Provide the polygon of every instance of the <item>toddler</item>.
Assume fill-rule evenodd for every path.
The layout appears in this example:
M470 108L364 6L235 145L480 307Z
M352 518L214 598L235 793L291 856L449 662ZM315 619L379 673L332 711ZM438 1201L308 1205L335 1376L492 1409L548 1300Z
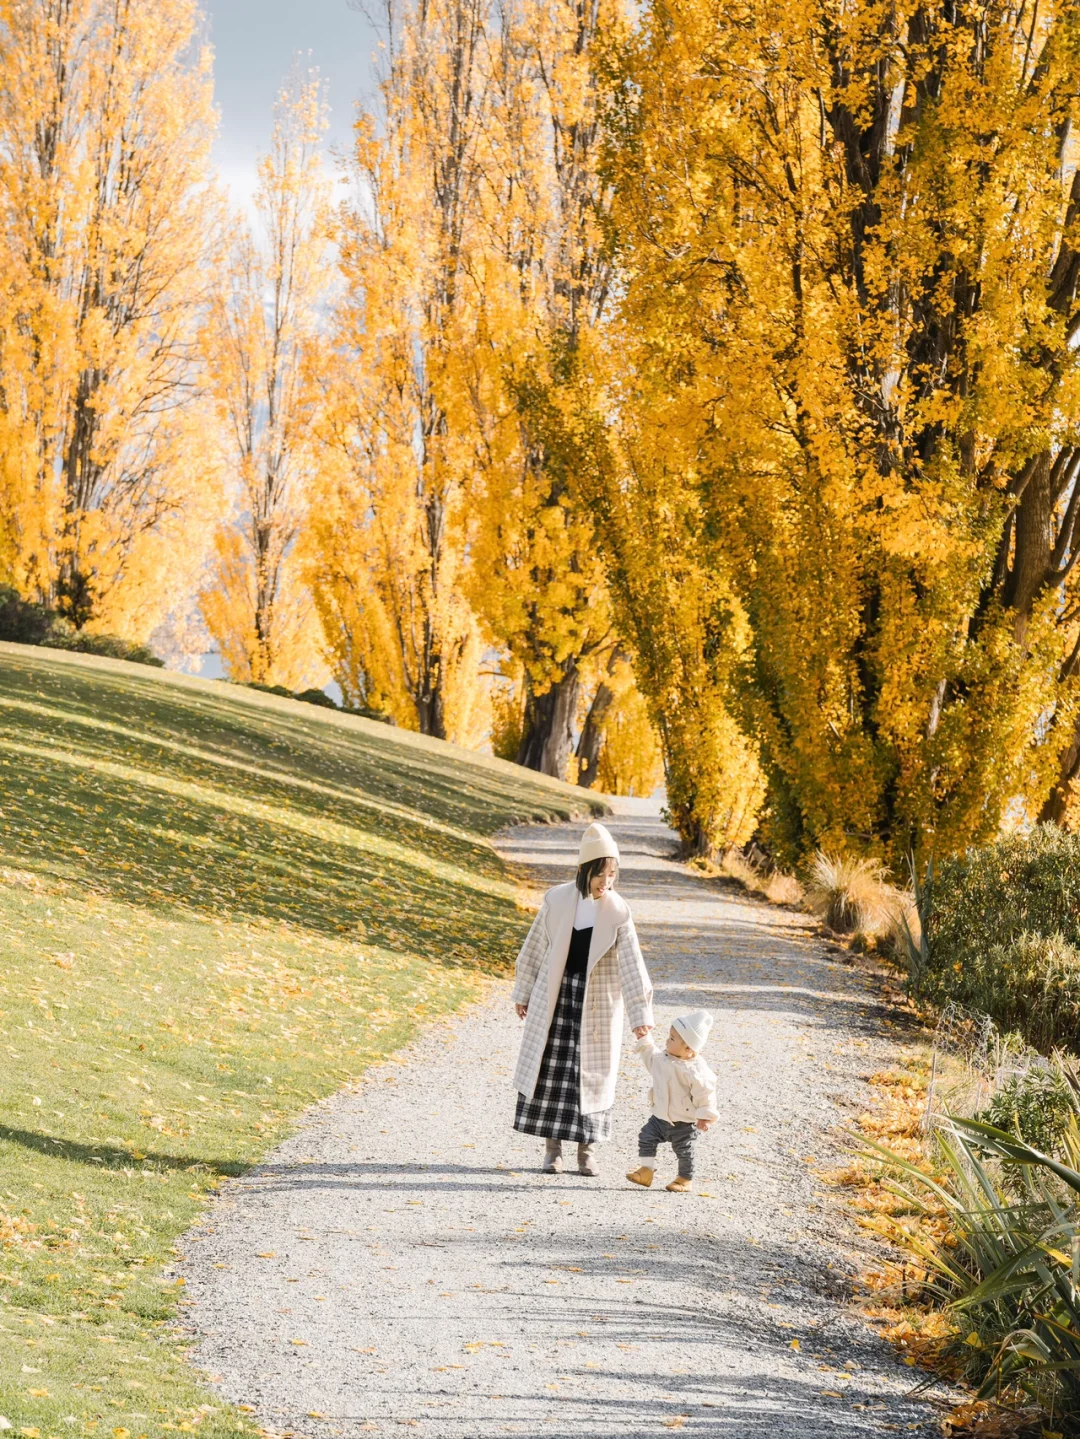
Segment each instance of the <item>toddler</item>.
M705 1131L719 1118L716 1106L716 1077L700 1056L713 1022L708 1011L698 1010L674 1019L664 1050L658 1049L648 1034L635 1046L652 1078L649 1100L653 1112L639 1134L639 1167L625 1176L632 1182L648 1188L653 1181L658 1144L671 1143L678 1159L678 1176L666 1186L668 1191L679 1193L691 1191L693 1174L693 1148L699 1132Z

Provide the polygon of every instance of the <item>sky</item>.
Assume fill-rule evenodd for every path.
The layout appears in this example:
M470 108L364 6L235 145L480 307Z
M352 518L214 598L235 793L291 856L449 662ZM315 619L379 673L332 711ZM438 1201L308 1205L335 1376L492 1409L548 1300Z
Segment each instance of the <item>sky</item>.
M220 115L220 129L214 157L236 203L247 203L254 188L256 161L268 145L275 99L296 58L303 69L316 68L327 83L331 122L326 145L347 148L356 99L373 97L373 55L378 43L373 25L350 0L203 0L209 36L215 51L215 96Z

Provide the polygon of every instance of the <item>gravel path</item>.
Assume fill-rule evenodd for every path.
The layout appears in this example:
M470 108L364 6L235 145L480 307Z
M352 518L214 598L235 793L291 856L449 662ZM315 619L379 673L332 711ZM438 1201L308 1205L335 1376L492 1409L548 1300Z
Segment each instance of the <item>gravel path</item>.
M699 1192L688 1197L626 1184L646 1106L647 1076L626 1052L613 1143L601 1149L601 1178L538 1173L540 1141L513 1133L510 1078L518 1033L505 983L465 1015L433 1027L396 1060L368 1073L362 1086L314 1108L300 1132L251 1175L226 1187L203 1226L189 1234L184 1272L199 1361L230 1398L251 1405L268 1429L315 1436L414 1431L428 1439L481 1439L508 1434L570 1439L657 1435L667 1430L737 1439L940 1432L927 1404L905 1398L915 1375L844 1306L847 1225L812 1179L806 1162L827 1163L836 1152L835 1133L866 1099L857 1075L888 1059L874 999L855 971L828 960L804 920L692 875L674 861L672 837L659 820L637 816L611 822L625 856L620 889L633 908L656 987L660 1025L684 1008L709 1006L717 1017L707 1056L720 1077L722 1121L699 1145ZM579 826L510 830L501 846L540 885L570 874Z

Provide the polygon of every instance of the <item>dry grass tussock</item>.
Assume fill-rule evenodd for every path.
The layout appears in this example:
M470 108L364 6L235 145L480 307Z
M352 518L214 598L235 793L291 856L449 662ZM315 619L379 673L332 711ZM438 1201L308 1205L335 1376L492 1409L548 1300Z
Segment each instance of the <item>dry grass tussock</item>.
M834 932L856 936L864 941L864 947L875 949L883 939L901 941L905 927L917 945L919 936L919 918L912 895L888 882L886 869L875 860L829 855L819 850L811 864L806 891L807 906Z
M737 850L728 850L721 858L718 872L734 879L749 891L760 894L770 902L779 905L801 907L805 897L804 887L795 876L753 861Z
M919 915L912 893L889 882L885 868L873 860L829 855L819 851L812 863L804 884L796 875L773 867L738 850L730 850L722 855L717 866L708 866L708 872L725 875L774 904L807 909L836 934L850 936L853 947L869 952L886 950L901 958L919 949L921 933Z

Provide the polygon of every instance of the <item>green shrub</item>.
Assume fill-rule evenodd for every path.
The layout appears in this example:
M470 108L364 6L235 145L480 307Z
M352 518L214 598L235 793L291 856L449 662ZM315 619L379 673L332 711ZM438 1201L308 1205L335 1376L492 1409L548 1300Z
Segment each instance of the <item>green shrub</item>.
M246 682L245 687L271 694L326 708L337 710L341 708L325 691L315 688L309 688L295 692L282 685L270 685L259 682ZM368 715L368 711L349 711L353 713L361 713ZM372 716L378 718L383 716Z
M1080 1048L1080 839L1049 824L943 863L927 882L925 901L927 946L920 988L927 997L941 1004L950 1000L990 1016L1002 1030L1019 1032L1027 1042L1046 1054L1056 1045Z
M114 635L91 634L77 630L70 636L54 636L43 642L47 647L71 650L77 652L119 659L160 668L164 668L164 662L146 645L132 644Z
M1080 835L1069 834L1054 825L1039 825L1027 834L1012 835L994 844L940 863L927 883L931 967L951 965L989 942L1005 945L1027 932L1045 936L1060 934L1071 944L1080 943Z
M130 643L115 635L92 634L77 629L65 618L49 607L23 598L17 591L8 586L0 586L0 640L103 656L162 668L165 664L145 645Z
M282 697L291 698L295 698L294 692L286 687L279 684L271 685L259 682L250 681L245 683L245 687L253 689L260 692L272 694Z
M1040 1065L1012 1075L997 1089L988 1105L975 1118L1015 1137L1044 1154L1060 1158L1065 1136L1076 1113L1076 1097L1061 1064Z
M315 688L308 688L295 694L295 698L299 701L337 710L339 707L331 696L327 695L323 690Z
M12 587L0 586L0 640L36 645L44 644L58 618L55 612L42 605L24 600Z
M1026 933L1005 944L989 944L982 950L970 951L944 971L930 971L924 990L939 1003L951 999L965 1007L989 1016L1002 1031L1019 1033L1030 1045L1045 1054L1058 1045L1080 1050L1080 951L1060 935L1044 936Z

